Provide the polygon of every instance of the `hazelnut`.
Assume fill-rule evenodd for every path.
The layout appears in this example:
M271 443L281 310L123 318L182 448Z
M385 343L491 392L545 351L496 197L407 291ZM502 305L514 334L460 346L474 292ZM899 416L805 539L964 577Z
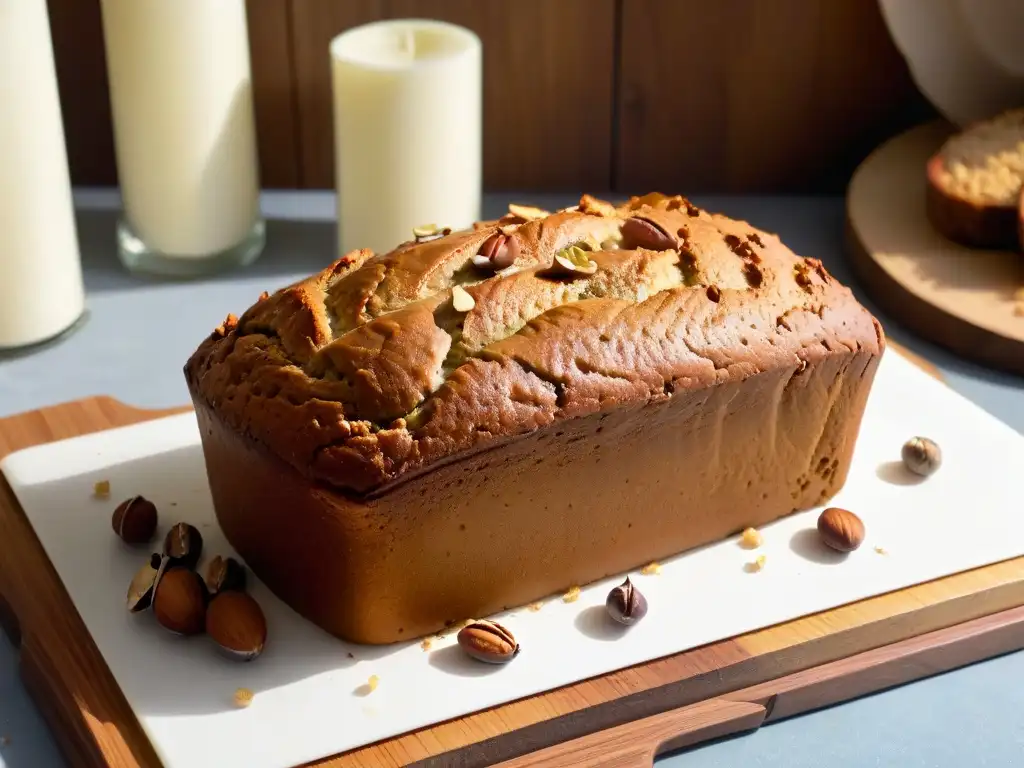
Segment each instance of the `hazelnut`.
M623 625L631 625L641 620L647 614L648 606L646 599L627 577L623 583L610 591L606 599L606 608L611 618Z
M201 633L205 626L207 594L202 579L192 570L182 567L172 567L165 571L158 581L153 600L153 610L158 622L169 631L182 635L193 635Z
M140 544L150 542L156 530L158 514L155 505L143 497L138 495L124 501L115 508L112 517L112 526L115 533L125 542L129 544Z
M817 528L823 542L831 548L840 552L851 552L860 547L865 537L865 528L863 523L857 515L845 509L837 507L831 507L824 510L819 517L817 523Z
M471 622L461 629L457 636L458 645L471 657L483 662L499 664L511 661L520 651L520 647L511 632L498 623L485 620L478 620Z
M677 240L653 222L644 218L632 217L624 222L621 229L622 235L623 248L630 250L640 248L657 251L673 250L677 248Z
M247 575L245 568L234 559L230 557L224 558L218 555L213 558L207 566L205 577L206 587L211 595L215 595L223 591L244 591L246 587Z
M517 239L499 232L490 236L480 247L479 251L472 258L472 265L478 268L493 271L497 271L511 266L519 256L520 250Z
M160 555L154 553L149 560L132 578L127 595L127 606L129 611L133 613L142 612L150 607L161 568L162 562Z
M205 615L205 631L227 655L240 660L249 661L258 657L263 651L267 635L267 623L258 602L247 593L238 591L225 591L214 597L210 603Z
M937 443L925 437L913 437L903 445L901 453L902 460L907 468L912 472L923 477L929 476L940 468L942 461L942 453Z
M163 551L164 556L168 558L171 565L194 568L201 556L203 541L200 532L194 526L180 521L172 527L165 536Z

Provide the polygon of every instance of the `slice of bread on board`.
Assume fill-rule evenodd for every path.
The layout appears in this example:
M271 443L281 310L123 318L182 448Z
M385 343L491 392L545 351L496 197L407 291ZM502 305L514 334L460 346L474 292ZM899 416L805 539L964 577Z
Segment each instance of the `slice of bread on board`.
M948 139L927 164L927 181L926 212L933 227L947 238L968 247L1018 249L1024 248L1024 197L1024 107L971 126Z

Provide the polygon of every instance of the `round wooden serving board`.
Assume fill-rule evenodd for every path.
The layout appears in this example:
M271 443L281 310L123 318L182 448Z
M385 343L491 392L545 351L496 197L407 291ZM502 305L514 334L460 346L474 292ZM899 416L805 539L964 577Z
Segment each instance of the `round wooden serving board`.
M866 159L852 177L847 196L847 237L852 264L873 298L892 317L922 337L976 362L1024 375L1024 307L1013 294L1024 286L1024 255L1007 251L967 249L946 239L932 228L925 214L925 163L954 129L944 122L935 122L916 127L881 146Z

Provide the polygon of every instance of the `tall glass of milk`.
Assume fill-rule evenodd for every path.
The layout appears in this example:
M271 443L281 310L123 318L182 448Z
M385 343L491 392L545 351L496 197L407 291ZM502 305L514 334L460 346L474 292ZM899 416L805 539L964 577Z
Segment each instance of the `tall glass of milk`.
M80 257L46 0L0 0L0 351L24 347L53 338L74 325L84 312L84 293Z
M117 235L120 257L128 269L183 277L200 275L250 263L262 252L265 236L259 205L259 178L245 0L101 0L118 174L124 208Z
M479 37L469 29L433 20L388 20L357 27L336 37L331 43L336 181L340 248L343 253L362 247L384 252L412 238L412 228L428 225L454 229L466 228L479 218L482 180L482 46Z

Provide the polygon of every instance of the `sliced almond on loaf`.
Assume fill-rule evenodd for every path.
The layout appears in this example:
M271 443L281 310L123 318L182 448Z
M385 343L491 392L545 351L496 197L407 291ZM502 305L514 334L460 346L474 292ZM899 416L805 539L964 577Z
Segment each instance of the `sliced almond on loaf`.
M929 220L938 231L951 240L970 247L1016 249L1022 247L1021 196L1024 183L1024 108L1006 112L993 119L976 124L949 139L929 161L927 168L928 185L926 207Z

